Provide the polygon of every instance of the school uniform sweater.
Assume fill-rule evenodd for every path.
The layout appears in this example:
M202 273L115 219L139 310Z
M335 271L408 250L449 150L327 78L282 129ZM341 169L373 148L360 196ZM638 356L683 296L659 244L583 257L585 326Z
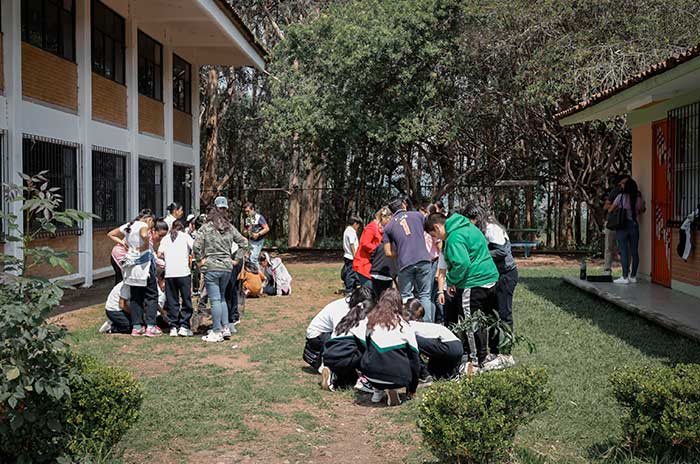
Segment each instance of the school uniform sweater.
M407 387L408 391L412 393L416 391L420 368L419 351L414 331L408 323L402 320L396 328L389 330L379 325L367 330L366 339L366 349L360 364L360 369L369 380Z
M417 321L410 321L409 324L414 331L420 352L428 356L438 353L444 354L453 353L456 355L459 351L463 352L463 343L453 332L446 327L440 324Z
M323 354L324 365L328 366L332 370L336 370L346 368L358 368L363 354L366 350L366 335L367 319L362 319L359 324L343 334L334 331L331 337L326 343Z

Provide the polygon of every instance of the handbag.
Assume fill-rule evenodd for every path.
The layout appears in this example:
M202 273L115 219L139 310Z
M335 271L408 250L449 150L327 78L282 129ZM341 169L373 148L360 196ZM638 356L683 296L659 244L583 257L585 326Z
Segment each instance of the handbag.
M619 230L625 228L625 223L627 219L625 210L623 207L619 207L608 214L606 225L607 229L612 230Z

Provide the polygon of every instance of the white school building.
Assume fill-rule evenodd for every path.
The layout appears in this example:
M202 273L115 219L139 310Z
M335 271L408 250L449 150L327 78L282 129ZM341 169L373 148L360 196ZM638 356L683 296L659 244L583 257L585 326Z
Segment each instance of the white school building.
M66 206L97 214L101 219L85 222L77 228L58 230L55 236L41 237L35 245L48 245L57 250L79 251L71 259L75 273L65 277L60 269L39 269L35 272L48 277L64 277L71 282L90 286L94 279L112 274L109 258L113 243L105 236L110 229L133 218L138 210L147 207L162 215L168 202L179 201L189 211L198 196L200 147L198 70L201 65L249 66L264 69L266 52L226 0L0 0L0 137L2 182L20 184L19 172L31 174L48 169L51 186L61 187ZM21 255L21 249L12 242L0 243L5 252ZM3 210L14 206L3 203Z

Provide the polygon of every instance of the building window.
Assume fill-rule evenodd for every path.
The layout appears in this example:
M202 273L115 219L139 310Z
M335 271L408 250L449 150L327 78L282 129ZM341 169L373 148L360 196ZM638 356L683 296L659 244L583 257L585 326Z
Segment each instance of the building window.
M22 0L21 6L22 18L22 40L30 44L71 61L75 61L75 11L74 0Z
M173 95L174 107L180 111L191 114L191 64L176 55L173 55Z
M674 200L674 221L682 221L700 205L700 102L673 110L669 114L669 120L674 136L673 140L674 154L672 160L673 170Z
M192 167L174 165L173 170L173 191L174 201L182 205L186 214L191 213L192 203Z
M60 189L57 193L62 196L62 203L56 210L78 209L78 173L77 150L76 146L63 144L32 137L24 137L23 142L23 172L31 176L36 175L43 171L47 171L44 175L48 181L48 185L52 188L56 187ZM62 230L69 230L65 227L58 226Z
M160 162L143 159L139 159L139 210L146 208L151 209L156 216L163 216L163 166Z
M125 20L115 12L97 0L93 0L91 12L92 18L92 71L120 84L125 84Z
M127 158L123 155L96 150L92 151L92 177L93 199L93 213L100 217L94 220L95 228L106 228L118 226L127 222L127 192L126 188L127 182Z
M162 102L162 45L144 33L140 31L138 33L138 67L139 93Z

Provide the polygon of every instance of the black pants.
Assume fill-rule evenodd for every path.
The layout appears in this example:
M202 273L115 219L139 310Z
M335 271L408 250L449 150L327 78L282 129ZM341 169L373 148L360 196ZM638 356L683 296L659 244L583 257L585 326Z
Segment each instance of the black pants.
M130 293L129 308L131 315L131 322L133 326L144 324L144 317L146 325L151 326L156 325L156 319L158 312L158 294L157 281L155 271L155 264L151 263L149 275L146 286L144 287L130 286Z
M110 332L111 333L127 334L131 333L132 327L131 322L127 314L122 311L106 311L106 316L110 321L112 325Z
M518 282L518 270L515 268L500 276L495 289L499 318L505 323L513 327L513 301L514 291ZM492 354L499 354L499 333L494 333L490 335L489 347Z
M324 359L324 365L326 365L332 370L335 375L334 387L341 388L354 385L358 378L357 370L359 369L362 356L362 354L359 350L355 350L353 354L346 357L335 363L326 363Z
M427 366L428 372L434 377L438 379L448 378L456 374L464 353L463 349L462 342L457 340L448 342L444 342L438 339L431 339L415 336L421 353L429 358Z
M190 324L193 311L193 307L191 297L191 275L181 277L171 277L165 279L166 285L166 298L168 310L168 317L171 328L183 328L190 329Z
M233 323L240 320L239 303L240 281L237 279L242 269L243 264L242 261L233 266L229 283L226 288L225 295L228 307L229 319L229 323Z
M393 286L393 281L391 280L371 279L372 290L377 300L378 300L383 292Z
M469 289L463 289L461 293L461 304L459 317L465 317L469 315L473 315L476 311L480 311L486 315L493 315L494 311L497 311L497 303L494 286L490 288L476 287ZM465 353L468 353L473 360L476 357L479 363L483 363L488 353L489 341L489 335L487 329L482 329L471 334L467 334L467 342L464 346ZM474 342L473 353L471 345L472 340Z
M110 261L114 271L115 285L115 286L123 280L123 272L121 268L112 256L110 254Z
M313 338L307 338L304 349L303 358L305 361L315 369L318 369L321 365L324 347L326 342L330 339L332 333L322 333L318 336Z
M454 296L450 296L446 291L445 296L445 304L443 305L444 321L444 325L448 327L458 322L460 316L463 315L462 308L462 299L463 289L456 289Z
M344 258L344 263L343 267L341 271L341 277L344 283L345 289L346 294L350 294L355 288L358 284L358 280L356 272L352 269L353 261L354 260L350 259Z

